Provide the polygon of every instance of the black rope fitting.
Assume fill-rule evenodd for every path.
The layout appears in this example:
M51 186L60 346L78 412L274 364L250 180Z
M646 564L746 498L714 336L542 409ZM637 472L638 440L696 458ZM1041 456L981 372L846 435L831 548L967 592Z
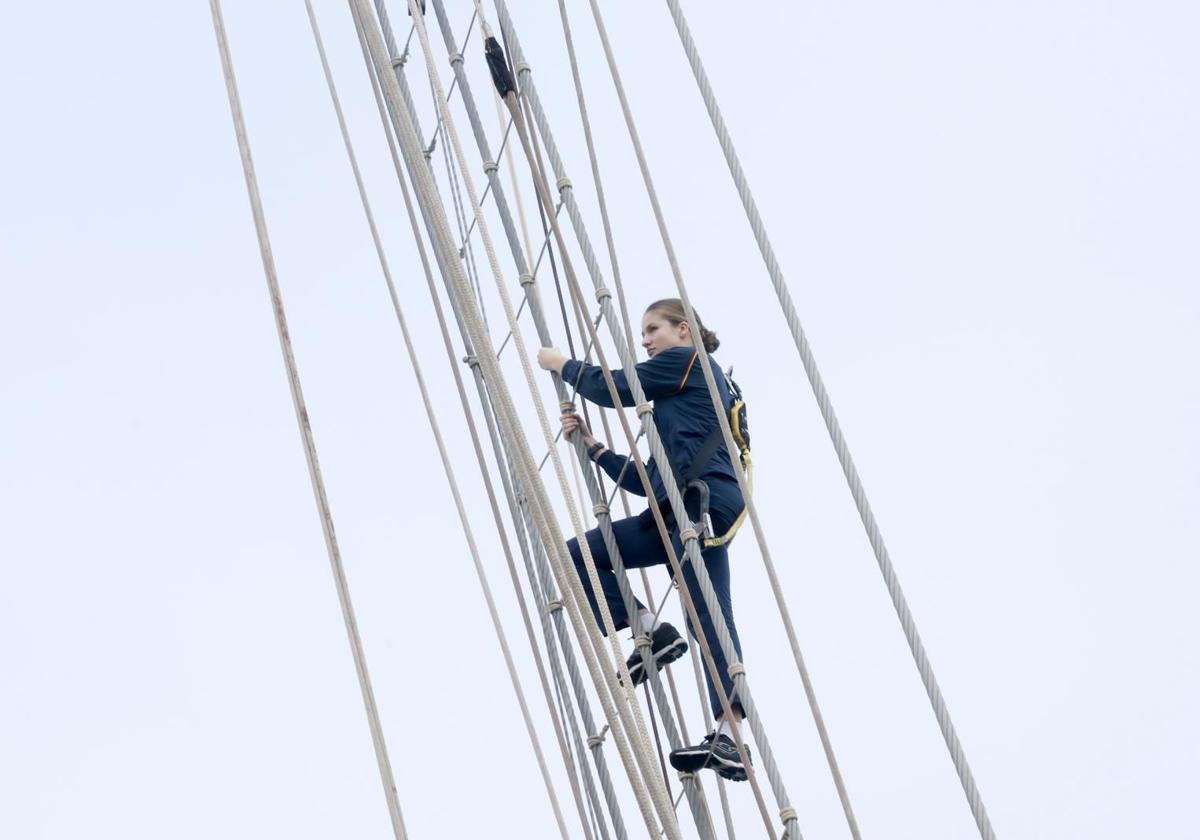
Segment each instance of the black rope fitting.
M515 93L517 89L515 81L509 68L503 49L495 37L488 37L485 43L485 56L496 88L501 98L505 98L511 92Z

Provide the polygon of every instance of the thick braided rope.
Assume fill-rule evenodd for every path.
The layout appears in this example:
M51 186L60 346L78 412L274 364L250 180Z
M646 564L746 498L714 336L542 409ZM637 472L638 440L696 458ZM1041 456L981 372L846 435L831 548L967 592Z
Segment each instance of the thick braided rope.
M982 838L994 840L995 833L918 631L833 407L747 180L678 0L667 0L668 6L748 219L840 463L939 725Z
M354 150L330 68L319 26L310 0L304 0L325 79L347 154L373 243L403 338L425 410L450 488L467 541L480 585L504 659L528 735L554 812L559 824L559 832L566 836L566 829L554 787L540 744L511 652L492 594L491 586L480 560L474 537L449 459L428 392L404 314L379 233ZM445 347L468 427L492 511L517 596L530 644L533 648L535 663L560 750L585 834L590 835L588 820L572 758L564 735L539 649L534 641L533 626L516 573L516 569L494 490L487 468L465 389L454 358L454 350L439 307L438 316L442 325ZM421 262L427 277L431 275L422 245L421 250Z
M775 760L742 670L738 669L734 680L751 728L760 747L765 771L776 797L789 836L798 837L799 832L795 811L790 806ZM496 5L519 67L524 91L532 107L553 166L562 183L561 161L552 140L527 66L520 57L519 49L504 0L496 0ZM695 540L685 541L690 561L694 563L700 588L706 604L713 616L719 642L732 669L740 664L733 648L724 617L719 608ZM579 244L595 283L600 286L598 266L569 189L563 189L564 201L576 230ZM678 520L687 530L687 518L680 495L672 476L664 473L664 484ZM613 317L610 321L610 330L627 371L633 371L635 361ZM669 461L651 421L646 417L641 417L655 460L665 463ZM645 402L635 376L630 376L630 383L639 402ZM607 307L606 317L612 317L611 307ZM687 593L681 590L681 599ZM639 473L644 469L639 463Z
M470 365L518 541L521 554L530 582L546 642L551 667L579 753L583 754L585 748L575 719L575 709L560 668L559 651L566 663L570 682L586 732L592 733L596 731L586 695L571 646L566 640L562 614L551 619L544 590L550 592L553 600L553 581L544 557L539 556L538 572L542 575L543 584L539 586L530 557L527 532L540 556L540 548L526 502L513 502L521 493L519 483L514 491L509 474L516 475L509 456L499 440L488 394L478 364ZM364 52L369 77L391 156L401 188L414 239L417 245L430 295L446 342L445 317L435 288L421 233L409 193L384 102L368 54ZM591 751L614 830L619 840L626 840L626 833L618 804L602 751L597 744ZM590 772L585 763L583 777L588 797L594 811L602 811ZM470 340L455 307L455 317L468 359L475 355ZM449 22L441 11L439 2L439 20L444 32L449 32ZM381 23L388 32L386 10L378 8ZM608 836L602 819L598 823L602 836ZM559 644L555 639L551 624L560 634ZM397 78L402 87L406 84L402 73ZM389 53L395 65L394 48L389 47ZM450 301L454 309L454 299L451 294Z
M637 611L637 605L612 528L609 504L604 501L603 491L589 469L588 475L598 526L607 548L615 578L628 615L633 616ZM667 677L671 690L671 699L664 690L658 670L650 666L648 648L638 647L645 664L651 692L660 710L672 750L685 746L669 704L673 698L681 723L683 718L674 684L668 670ZM519 110L515 94L505 99L513 113L513 122L534 171L536 192L543 205L552 206L548 183L535 137L527 131L527 120ZM579 322L587 325L582 332L590 336L584 354L586 358L593 350L602 357L595 328L584 314L576 276L557 221L551 220L551 234L559 244L565 274L568 278L572 307ZM700 782L693 776L683 777L683 788L701 838L715 837L715 832ZM669 539L664 536L664 550L673 551ZM600 298L607 303L608 294ZM546 334L542 342L549 342ZM612 432L606 432L610 441ZM577 450L583 448L577 441ZM614 404L619 401L614 395Z
M441 0L435 0L433 7L442 29L450 59L481 157L487 162L492 159L469 83L458 58L461 54L448 25ZM604 501L603 491L589 468L584 473L602 536L613 562L614 572L630 615L634 614L635 602L627 580ZM508 241L519 271L525 274L525 259L498 175L493 168L485 164L484 168ZM658 674L654 670L650 684L663 715L664 723L673 749L683 745L674 724L666 698L657 682ZM550 342L549 334L534 284L523 284L539 338L544 345ZM703 799L692 796L697 783L689 782L684 786L702 837L711 835L711 818L703 809ZM561 402L568 398L560 377L555 376L553 380ZM576 442L577 461L590 466L581 444ZM485 37L490 30L484 18L480 33ZM576 313L580 320L584 317L576 304Z
M581 710L586 716L585 722L590 732L596 732L588 714L582 679L570 653L571 649L560 610L556 614L555 626L559 634L562 649L566 654L568 670L571 676L573 689L580 700ZM612 789L611 781L604 766L603 755L597 740L592 749L593 756L597 764L608 800L613 805L614 825L623 836L623 828L618 811L615 807L615 796ZM617 720L613 718L614 710L606 696L601 696L602 707L609 722L607 728L615 728L614 739L623 762L629 758L625 741ZM542 549L541 542L535 542L534 546L539 564L538 568L545 580L553 580L561 568L561 557L555 557L556 566L551 570ZM452 304L458 317L460 329L466 334L466 328L455 301L455 292L450 272L443 260L440 251L435 250L435 255L442 270ZM598 681L603 679L601 675L608 667L598 668L595 658L597 654L586 646L583 652L591 675L599 690L603 693L604 689ZM563 600L567 605L567 613L579 637L584 638L586 634L585 625L581 624L578 612L574 612L576 601L572 596ZM529 497L522 494L520 502L530 533L538 533L539 524L535 522ZM403 74L397 73L394 77L401 89L403 102L410 102L404 82ZM397 136L400 131L400 119L392 108ZM519 487L521 480L515 465L512 470ZM422 205L422 215L429 216ZM593 744L594 737L589 737L589 745ZM418 149L423 148L418 137ZM637 785L641 782L634 779L633 784ZM470 344L471 340L468 336L465 340ZM388 102L390 110L391 102L390 98ZM647 808L650 807L646 798ZM476 368L478 373L478 358ZM431 229L434 222L430 222ZM415 234L420 238L420 233ZM401 183L403 189L403 177Z
M416 0L410 0L410 8L426 60L427 70L437 95L437 102L446 134L459 161L468 195L506 315L509 320L522 369L537 412L548 447L552 447L554 439L540 399L521 331L508 296L493 244L479 204L478 196L458 136L454 121L444 101L443 88L424 24L423 14ZM630 716L636 728L635 753L660 818L670 834L678 832L674 813L655 770L649 769L653 762L649 755L647 731L620 648L620 644L612 618L606 604L600 601L602 616L614 659L618 663L624 677L622 684L626 702L618 707L633 712ZM568 500L568 510L594 591L600 591L599 578L574 507L573 498L562 463L555 449L553 458L555 470L563 496ZM476 317L476 311L471 307L471 318Z
M687 587L683 582L682 570L671 546L670 539L657 508L652 508L659 531L676 577L680 582L680 593L687 612L694 626L701 626L696 609ZM634 393L638 395L638 414L642 421L644 431L653 426L649 417L650 409L637 382L636 372L626 344L618 337L617 344L627 356L626 361L632 374L631 380ZM708 642L702 633L698 638L704 650L705 661L712 675L725 714L731 714L729 698L721 685L721 676L713 661ZM621 403L612 377L594 329L589 323L590 341L597 354L613 404ZM623 413L618 415L633 454L634 463L647 494L652 494L645 467L636 451L636 443ZM560 230L556 224L553 230L562 251L565 271L573 296L578 300L582 295L563 242ZM756 773L747 762L748 777L769 835L774 838L774 830L759 788L756 781ZM620 327L616 322L612 313L611 296L598 290L597 297L601 299L602 313L609 318L610 329L619 335ZM510 108L514 108L514 121L529 155L529 140L515 111L515 96L510 96ZM551 204L544 177L538 180L539 196L545 205ZM565 201L569 201L568 179L560 177L559 182ZM735 730L733 734L739 751L745 756L745 748L739 733ZM710 599L706 605L715 610L715 598L712 594L710 585ZM695 543L695 531L689 525L683 532L692 534L691 542ZM593 272L594 279L598 278L598 268L590 263L589 270ZM521 60L523 79L528 72L528 64ZM695 559L699 560L698 548L693 544L691 548L695 551ZM684 512L680 510L676 513L686 522ZM657 457L665 460L660 447ZM527 87L532 91L532 84L525 78ZM706 579L706 571L702 570L701 575ZM519 48L513 38L514 49ZM720 620L723 626L724 622L723 615ZM579 230L581 237L586 234ZM703 812L707 817L707 807Z
M407 99L404 94L376 28L367 24L371 17L362 0L350 0L352 10L361 23L360 34L369 52L391 113L396 121L396 134L413 181L420 209L426 221L440 266L451 281L452 292L470 304L472 295L460 267L452 257L456 251L430 175L428 171ZM519 448L515 461L527 480L530 474L536 475L530 464L532 457L520 432L512 426L512 415L505 413L506 405L512 407L502 380L498 384L503 393L497 404L497 415L502 424L508 424L512 439ZM616 723L616 713L607 697L600 694L606 716L614 727L614 740L628 771L632 771L633 763L624 736ZM640 780L631 773L636 795L650 831L657 831L647 793L639 788ZM546 501L538 495L536 489L530 497L539 532L545 535L547 526L541 507ZM594 681L603 681L603 671L598 664L593 651L584 645L585 658ZM578 606L573 597L568 599L570 616L582 638ZM470 322L474 342L486 341L477 320ZM488 372L494 376L498 373L489 353L484 355L485 363L492 361ZM554 556L555 562L561 568L562 556Z
M286 371L329 558L364 705L393 832L396 840L404 840L407 836L376 702L338 544L294 355L250 148L219 0L210 0L211 14L247 189Z
M557 524L549 513L550 507L549 501L533 467L533 457L520 429L514 405L496 361L485 353L480 359L491 387L500 397L498 402L499 414L508 426L508 433L517 446L519 469L525 473L525 482L532 501L535 518L540 524L542 533L551 535L549 541L561 571L566 567L565 547L560 547L562 540L558 539ZM672 836L677 836L678 830L663 789L647 760L644 734L645 728L635 705L630 716L630 706L634 706L630 692L625 692L623 703L618 703L616 707L623 720L637 736L633 742L633 757L641 773L655 810ZM438 104L447 129L447 135L453 144L466 178L468 191L493 272L499 281L499 270L473 187L457 137L453 121L446 107L439 86ZM478 346L484 337L481 319L458 265L452 273L456 286L460 291L460 301L467 324ZM421 38L430 74L436 79L437 71L433 63L419 8L414 2L409 4ZM520 330L502 282L498 282L498 288L514 337L514 343L521 345ZM448 252L453 245L442 214L432 214L435 240L441 239ZM571 492L560 460L555 458L555 470L562 493L569 498ZM535 400L543 433L549 448L553 439L544 411L539 402ZM412 172L415 159L405 135L412 128L402 124L401 141ZM418 167L413 179L432 196L432 188L428 173ZM521 362L531 393L537 393L527 355L520 355ZM624 692L609 676L606 684L616 697ZM574 529L582 542L582 530L577 521L573 521Z

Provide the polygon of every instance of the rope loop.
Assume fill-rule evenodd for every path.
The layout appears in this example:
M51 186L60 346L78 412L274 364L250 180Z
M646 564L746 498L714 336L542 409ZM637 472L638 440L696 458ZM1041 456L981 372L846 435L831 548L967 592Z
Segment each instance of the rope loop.
M641 418L648 414L651 414L653 410L652 406L648 403L641 403L636 406L635 410L638 417Z
M498 171L498 164L492 160L486 160L483 164L483 170L485 174L490 174Z
M560 193L567 189L572 188L572 184L569 178L564 176L557 180L556 187Z
M611 511L607 503L598 503L593 506L593 513L597 516L607 515Z
M596 748L603 744L606 735L609 730L609 724L606 723L598 734L589 736L587 739L588 748Z
M464 59L462 52L454 52L449 55L449 61L451 65L463 63Z
M780 817L785 824L789 822L797 820L797 811L793 808L789 807L780 811Z
M524 273L519 276L519 282L521 286L526 287L531 286L534 282L534 278L532 274Z
M744 676L746 670L743 663L739 662L729 665L727 670L731 680L739 676Z
M604 301L612 298L612 292L606 287L601 286L596 289L595 294L597 300L601 305Z

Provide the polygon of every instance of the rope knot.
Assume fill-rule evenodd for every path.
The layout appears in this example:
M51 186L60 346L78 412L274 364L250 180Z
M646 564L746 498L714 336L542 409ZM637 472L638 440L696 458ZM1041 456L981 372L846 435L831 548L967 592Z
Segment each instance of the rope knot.
M640 635L634 639L635 649L646 648L652 648L652 639L646 635Z
M528 62L522 59L515 63L515 69L518 74L531 72L531 68Z
M468 355L463 357L462 361L466 364L473 369L479 366L480 362L478 357L474 355Z
M745 667L741 662L737 662L730 665L727 670L731 679L745 675Z
M572 188L572 184L569 178L564 176L557 180L556 187L560 193L567 189Z
M681 530L679 535L681 540L684 542L695 541L698 537L696 530L692 526Z
M605 724L601 731L597 735L592 735L587 738L587 743L590 748L597 748L604 742L605 736L609 729L609 725Z
M449 61L451 65L463 63L464 60L462 52L454 52L449 55Z
M794 808L788 807L780 811L780 818L785 824L797 820L797 813Z
M570 400L566 400L559 403L560 411L565 414L568 413L574 414L576 410L574 402Z
M598 302L602 304L607 300L612 298L612 292L606 287L600 286L595 291L595 296Z
M391 64L394 70L403 68L407 61L408 55L406 51L404 54L392 59Z
M641 418L648 414L652 413L653 409L651 405L647 403L639 403L635 409L637 416Z
M695 774L692 772L687 772L681 771L678 773L679 781L684 782L691 780L695 778Z
M523 287L530 286L534 283L534 278L532 274L524 273L519 276L519 282Z
M607 503L598 503L593 506L593 513L597 516L607 515L611 511Z
M561 599L555 599L547 603L546 610L548 614L563 609L563 603Z
M498 166L496 162L491 160L488 160L483 163L483 170L485 174L489 174L494 173L498 171Z

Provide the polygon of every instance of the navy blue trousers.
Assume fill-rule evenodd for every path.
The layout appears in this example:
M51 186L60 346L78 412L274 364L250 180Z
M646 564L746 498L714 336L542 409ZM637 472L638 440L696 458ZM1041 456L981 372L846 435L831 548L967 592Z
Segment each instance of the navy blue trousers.
M622 562L627 570L663 565L671 575L670 561L653 520L646 516L613 520L612 527ZM742 711L735 697L733 681L728 675L728 666L721 648L692 565L683 555L677 525L671 531L673 546L677 557L681 557L686 582L726 692L734 708ZM629 618L608 553L599 530L594 528L585 534L615 627L619 630L629 626ZM728 545L703 550L702 556L718 602L723 614L740 661L742 653L732 612ZM604 631L597 601L576 538L568 540L568 548L575 563L598 625ZM711 676L702 659L701 667L707 683L711 708L715 718L723 713ZM730 524L713 512L712 516L715 533L724 534ZM696 633L689 617L687 630L695 639ZM638 600L638 608L645 606Z

